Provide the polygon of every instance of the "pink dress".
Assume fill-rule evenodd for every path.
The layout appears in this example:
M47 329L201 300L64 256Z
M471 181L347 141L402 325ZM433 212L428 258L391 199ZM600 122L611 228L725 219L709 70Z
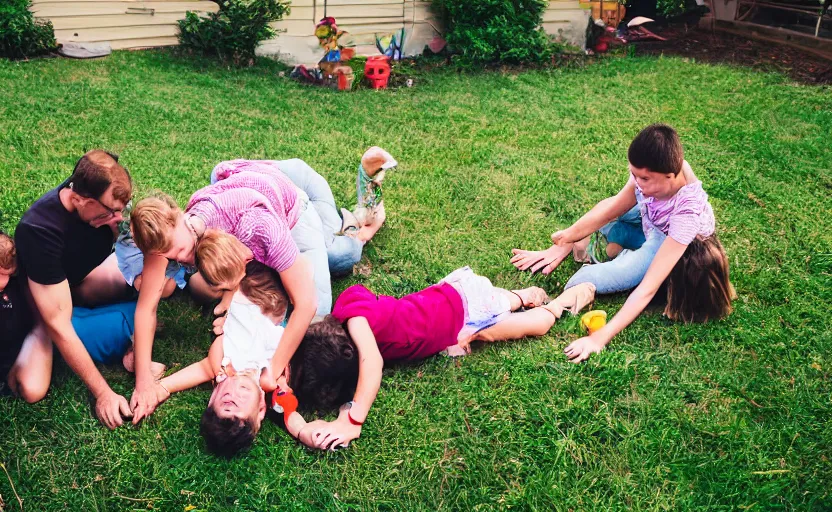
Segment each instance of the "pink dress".
M187 204L186 212L200 217L208 228L220 229L236 237L251 250L256 260L280 272L284 271L294 263L299 252L290 232L301 214L301 205L295 185L279 169L273 162L236 160L219 163L215 171L219 181L194 193Z
M374 294L362 285L351 286L340 295L335 303L332 314L338 321L344 323L354 317L366 317L375 338L384 361L409 360L420 360L434 355L457 343L457 338L463 326L465 316L462 298L451 284L442 283L398 299L394 297Z

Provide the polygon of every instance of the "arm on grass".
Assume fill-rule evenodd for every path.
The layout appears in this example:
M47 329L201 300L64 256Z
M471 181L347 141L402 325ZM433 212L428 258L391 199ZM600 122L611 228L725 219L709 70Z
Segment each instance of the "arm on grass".
M621 309L608 324L589 336L582 337L567 346L564 352L571 361L576 363L586 360L591 354L600 352L613 338L636 319L651 301L676 264L683 255L687 246L667 237L660 247L641 283L630 295Z
M615 196L604 199L597 204L588 212L568 228L557 232L552 235L552 241L557 245L561 245L578 242L595 232L608 223L622 215L636 205L635 186L631 179Z
M315 447L321 449L333 449L340 446L346 446L350 441L359 437L361 432L361 425L356 423L363 423L366 419L379 390L382 378L383 360L378 348L375 337L365 317L355 317L348 320L347 327L350 336L358 349L359 357L359 377L351 408L342 408L337 419L314 432L314 439Z
M170 394L193 388L199 385L214 379L221 369L221 363L223 355L222 342L223 339L221 335L215 339L211 346L207 357L175 373L164 378L160 382L162 385Z
M150 369L150 365L152 358L152 350L157 322L157 308L161 299L166 279L165 272L168 262L165 257L158 255L145 255L141 286L134 319L134 344L136 385L130 400L130 404L134 411L133 423L136 424L154 411L159 402L160 395Z
M29 291L48 334L69 366L81 378L95 398L95 411L98 418L108 428L113 429L123 424L123 417L130 417L132 413L127 400L113 391L98 370L71 323L73 306L70 288L67 280L53 285L39 284L29 279Z

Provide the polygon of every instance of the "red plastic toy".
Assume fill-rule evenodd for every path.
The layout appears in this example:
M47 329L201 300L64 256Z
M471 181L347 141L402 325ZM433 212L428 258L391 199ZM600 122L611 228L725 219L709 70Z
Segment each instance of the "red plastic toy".
M294 394L276 390L272 394L272 409L276 412L284 414L284 420L288 419L291 414L297 410L298 405L298 401Z
M389 57L385 56L372 56L367 59L365 66L365 76L373 89L383 89L387 87L390 75L391 69L389 62Z

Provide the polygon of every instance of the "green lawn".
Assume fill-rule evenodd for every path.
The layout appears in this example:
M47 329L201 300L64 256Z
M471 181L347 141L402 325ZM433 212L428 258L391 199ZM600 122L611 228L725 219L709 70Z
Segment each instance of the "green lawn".
M100 146L118 152L135 177L139 196L158 187L184 203L220 159L302 157L331 181L338 202L354 201L354 172L363 149L377 143L397 157L401 166L386 179L387 226L368 247L359 273L335 284L336 293L357 281L387 295L414 292L467 263L505 288L537 284L556 294L576 267L570 260L549 278L517 273L508 262L511 247L544 247L551 232L567 225L626 181L626 148L639 129L652 122L667 122L678 128L691 164L711 196L739 297L734 315L714 325L678 325L654 312L643 315L603 353L580 367L566 362L561 349L578 335L574 322L562 322L543 339L488 346L461 361L438 357L416 366L389 368L362 437L350 449L333 454L308 452L273 424L265 424L251 453L226 463L206 454L197 427L210 391L203 389L175 395L141 426L107 431L92 417L85 388L63 363L58 363L48 397L35 406L0 398L0 492L3 510L19 510L15 490L27 510L319 510L477 510L513 508L535 510L832 510L832 340L830 336L832 237L832 89L798 86L780 75L703 65L678 59L630 58L606 60L579 70L460 75L450 70L416 74L415 88L342 94L296 85L265 63L247 71L230 71L156 52L116 53L102 61L41 60L27 63L0 62L0 225L10 231L29 203L64 179L83 150ZM188 301L174 300L159 307L165 324L153 357L175 368L203 357L209 345L208 322ZM114 389L129 396L133 378L115 366L104 371ZM615 313L625 297L600 297L598 306Z

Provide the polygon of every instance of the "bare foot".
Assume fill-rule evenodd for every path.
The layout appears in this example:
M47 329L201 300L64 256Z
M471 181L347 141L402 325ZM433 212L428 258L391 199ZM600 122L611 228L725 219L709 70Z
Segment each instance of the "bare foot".
M131 347L123 357L122 362L125 369L130 373L135 373L135 357L133 348ZM163 378L167 368L164 364L156 362L151 362L150 367L151 373L155 380L158 380Z
M132 346L128 350L123 357L122 362L125 369L130 373L134 373L135 370L134 365L134 352Z
M383 201L373 208L373 214L370 223L360 228L356 236L356 238L364 242L371 240L382 226L386 219L386 213Z
M574 261L581 263L591 263L591 259L587 251L590 241L590 237L587 237L575 243L574 243L572 251Z
M463 346L458 344L450 346L446 349L446 355L450 357L462 357L470 354L470 345Z
M541 306L549 301L549 296L541 287L531 287L520 290L511 290L521 298L522 303L522 307L531 308Z
M151 362L150 369L151 373L155 380L159 380L163 378L167 368L164 364L156 362Z

